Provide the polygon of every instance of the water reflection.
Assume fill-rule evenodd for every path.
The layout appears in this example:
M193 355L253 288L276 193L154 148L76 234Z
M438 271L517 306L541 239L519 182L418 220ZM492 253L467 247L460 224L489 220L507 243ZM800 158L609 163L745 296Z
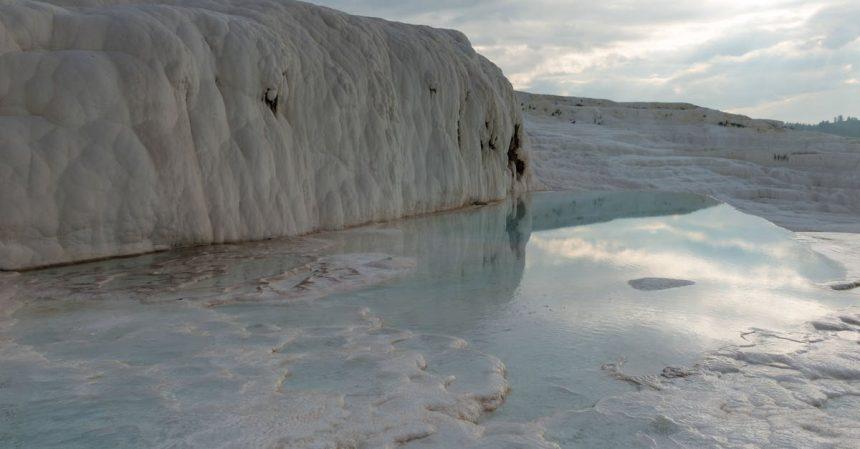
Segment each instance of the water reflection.
M300 399L274 400L271 392L323 391L322 404L344 404L350 411L332 419L332 430L369 410L400 381L425 373L436 382L455 374L457 381L445 391L482 392L499 387L494 355L504 361L513 392L490 420L530 421L561 411L589 408L602 398L632 387L601 373L600 365L625 357L631 374L657 372L665 366L692 363L706 350L737 340L740 331L752 326L779 329L846 304L846 297L816 285L843 276L843 269L794 241L792 233L707 198L688 194L642 193L543 193L498 204L296 239L201 248L32 272L0 279L0 300L14 289L16 307L0 320L0 388L0 414L16 418L0 422L0 441L12 434L23 447L114 447L121 445L149 447L194 437L205 427L205 441L241 441L257 421L282 427ZM627 281L651 277L679 278L696 282L683 288L659 291L635 290ZM396 373L389 370L404 360L415 371L417 357L408 351L418 351L428 366L420 372ZM387 271L386 255L403 267L415 267L405 275ZM224 410L241 403L245 419L236 421ZM310 289L322 284L335 293L321 298ZM290 299L277 295L286 288Z
M648 192L571 194L560 192L539 194L488 207L483 207L360 228L331 235L338 252L362 252L370 250L417 258L418 268L408 280L358 292L335 295L331 299L345 298L352 303L365 300L372 309L383 308L387 319L399 326L417 326L422 330L444 333L458 333L479 325L489 317L504 314L513 301L520 286L528 261L534 260L527 254L540 249L543 233L555 229L571 229L624 218L685 214L718 204L709 198L690 194L672 194ZM561 275L572 279L577 273Z
M600 372L600 365L624 357L631 374L657 373L665 366L693 363L704 351L739 341L740 332L750 327L783 328L825 313L845 302L816 284L843 276L842 268L794 241L790 232L699 195L642 193L586 194L548 193L500 206L410 220L396 226L399 252L417 255L418 271L403 281L329 299L364 305L381 313L387 324L464 338L480 350L499 356L507 364L514 391L507 405L496 413L497 419L533 419L552 410L591 405L600 398L627 388ZM695 285L664 291L643 291L632 288L627 281L647 277L668 277L695 281ZM347 252L384 245L384 241L367 242L364 235L384 233L391 225L381 225L375 228L353 230L341 245Z
M624 218L637 218L688 214L701 209L715 206L720 203L708 197L688 193L644 192L582 193L573 194L566 192L549 192L534 195L529 202L533 232L589 225Z

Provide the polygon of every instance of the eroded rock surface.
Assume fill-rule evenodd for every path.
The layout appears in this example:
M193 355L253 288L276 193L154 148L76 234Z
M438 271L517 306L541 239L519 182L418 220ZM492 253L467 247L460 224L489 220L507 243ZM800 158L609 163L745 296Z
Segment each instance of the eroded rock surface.
M472 49L466 37L458 32L357 17L300 2L267 0L35 1L0 1L0 269L14 269L150 251L176 245L251 240L304 233L501 199L510 191L523 187L530 173L522 146L522 120L510 85L499 69Z

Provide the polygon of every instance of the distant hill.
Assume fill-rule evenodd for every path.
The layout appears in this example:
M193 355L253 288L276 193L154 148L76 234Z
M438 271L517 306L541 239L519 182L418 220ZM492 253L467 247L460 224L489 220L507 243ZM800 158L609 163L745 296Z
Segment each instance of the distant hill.
M635 123L651 126L676 125L716 125L727 128L746 128L764 131L780 131L787 127L782 121L759 119L755 119L745 116L702 107L687 103L647 102L617 102L609 100L579 97L568 97L522 92L516 94L523 112L532 116L543 116L568 121L572 124L617 125L628 126Z
M816 125L797 123L787 123L786 126L793 129L808 131L813 131L826 133L849 137L855 137L860 138L860 119L853 117L844 118L839 116L832 121L823 121Z

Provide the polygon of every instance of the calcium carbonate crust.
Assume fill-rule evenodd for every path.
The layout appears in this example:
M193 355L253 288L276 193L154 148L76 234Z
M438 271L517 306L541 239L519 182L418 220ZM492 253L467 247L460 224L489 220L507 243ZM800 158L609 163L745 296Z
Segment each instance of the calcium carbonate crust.
M860 370L858 344L860 333L860 316L854 307L810 322L796 332L784 333L755 328L743 334L747 344L727 347L708 355L700 364L690 368L666 368L660 376L629 377L624 379L644 386L642 390L600 400L594 409L610 423L618 416L641 423L637 437L642 447L665 448L856 448L860 433Z
M653 190L697 193L710 196L795 231L822 231L838 233L859 233L860 192L860 140L831 135L793 130L776 121L756 119L682 103L619 103L606 100L529 94L521 92L518 96L525 118L531 160L537 182L551 190Z
M457 207L474 202L497 200L528 185L529 170L522 144L522 119L510 84L496 66L476 53L462 33L353 16L300 2L269 0L30 1L0 0L0 269L15 269L145 252L180 245L252 240L299 234Z

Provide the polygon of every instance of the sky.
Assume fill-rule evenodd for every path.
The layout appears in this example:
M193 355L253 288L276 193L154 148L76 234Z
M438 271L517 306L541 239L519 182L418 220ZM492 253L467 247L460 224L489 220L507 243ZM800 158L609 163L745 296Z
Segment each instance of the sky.
M537 93L604 98L620 101L682 101L756 117L815 123L841 115L860 116L860 0L614 0L594 1L566 0L309 0L316 3L356 14L464 31L478 51L501 67L516 89Z

